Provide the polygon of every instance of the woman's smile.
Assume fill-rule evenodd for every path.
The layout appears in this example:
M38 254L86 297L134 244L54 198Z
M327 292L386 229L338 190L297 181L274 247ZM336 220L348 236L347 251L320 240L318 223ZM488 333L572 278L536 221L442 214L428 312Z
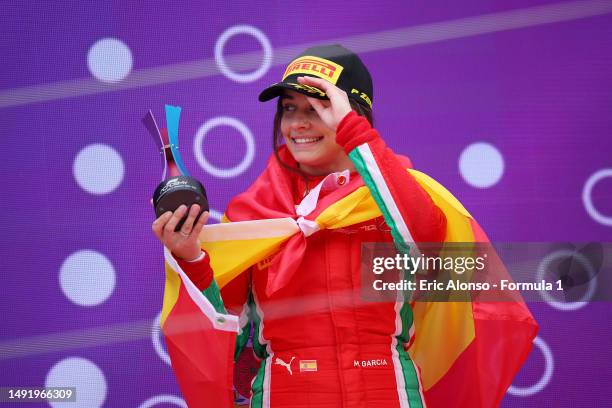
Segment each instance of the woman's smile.
M290 137L290 140L295 144L301 146L310 146L315 144L323 139L323 136L317 137L312 137L300 136L298 137Z

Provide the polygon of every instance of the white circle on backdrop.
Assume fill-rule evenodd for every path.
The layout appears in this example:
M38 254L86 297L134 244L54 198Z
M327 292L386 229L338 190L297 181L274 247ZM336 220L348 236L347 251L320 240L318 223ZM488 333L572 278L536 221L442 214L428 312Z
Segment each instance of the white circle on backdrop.
M75 252L65 259L60 268L59 279L61 288L66 297L74 303L80 306L93 306L101 304L111 296L115 287L116 280L114 267L110 261L103 255L96 251L86 249Z
M582 300L573 302L561 302L557 300L545 290L540 290L539 293L548 305L558 310L565 311L573 311L584 307L593 296L597 287L597 282L596 272L588 259L583 255L574 251L565 249L553 252L547 255L540 263L536 272L536 281L540 281L544 279L545 273L550 263L559 258L568 257L575 259L587 270L591 278L588 283L587 291L583 296Z
M73 163L73 175L78 185L84 190L91 194L100 195L109 193L115 190L121 183L124 177L124 165L122 157L116 150L109 146L104 144L90 144L79 151L76 156Z
M252 163L255 156L255 143L254 138L249 128L239 120L231 117L223 116L219 116L206 121L197 131L194 141L194 146L195 156L198 163L204 170L210 174L219 178L229 178L237 176L243 173ZM218 126L228 126L238 130L246 145L246 150L245 155L239 164L230 168L218 168L211 164L204 156L202 147L206 134L211 130Z
M224 76L239 83L243 83L252 82L257 80L266 74L271 65L272 59L272 47L270 42L263 32L255 27L248 25L238 25L227 28L216 41L214 53L217 66ZM250 73L243 74L232 71L227 65L224 58L223 53L225 45L230 38L239 34L245 34L250 35L258 41L263 49L264 55L262 63L258 69Z
M79 357L69 357L60 361L53 366L48 373L45 380L45 387L76 387L76 402L48 402L53 408L94 408L103 406L107 392L107 383L103 372L98 366L89 360Z
M596 183L607 177L612 177L612 171L611 167L606 169L601 169L590 176L585 183L582 193L582 201L587 212L592 219L601 224L607 226L612 226L612 216L606 216L600 213L595 207L592 200L592 191Z
M533 343L540 349L543 355L545 363L545 367L544 374L537 383L529 387L518 387L511 385L508 389L508 393L515 396L526 397L536 394L545 388L549 383L552 377L554 369L554 361L552 353L548 345L539 336L535 338Z
M104 38L95 42L88 51L87 60L89 70L94 77L103 82L111 83L120 81L126 77L131 71L133 62L132 54L128 46L120 40L115 38Z
M141 404L138 408L150 408L155 406L159 404L172 404L184 408L188 408L184 400L176 396L170 395L158 395L150 398Z
M152 327L152 340L154 348L157 354L167 365L171 365L171 361L162 341L163 334L161 330L160 324L161 318L161 311L154 320Z
M480 142L471 144L464 149L460 155L459 160L459 170L462 177L467 183L473 187L480 188L488 188L498 183L502 177L504 172L504 160L502 155L498 149L491 144L483 142Z

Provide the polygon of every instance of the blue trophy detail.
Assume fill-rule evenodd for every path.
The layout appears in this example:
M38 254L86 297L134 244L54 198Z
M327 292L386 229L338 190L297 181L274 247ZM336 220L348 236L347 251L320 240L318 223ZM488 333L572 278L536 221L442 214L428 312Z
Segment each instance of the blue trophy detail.
M161 182L154 191L153 200L156 218L168 211L174 212L182 203L188 207L197 203L201 208L197 218L205 211L210 210L204 186L197 180L189 176L179 151L178 138L178 130L181 108L176 106L165 105L167 129L160 129L151 110L143 117L142 121L147 129L154 139L164 160L164 168ZM187 217L186 214L177 225L175 231L179 231Z

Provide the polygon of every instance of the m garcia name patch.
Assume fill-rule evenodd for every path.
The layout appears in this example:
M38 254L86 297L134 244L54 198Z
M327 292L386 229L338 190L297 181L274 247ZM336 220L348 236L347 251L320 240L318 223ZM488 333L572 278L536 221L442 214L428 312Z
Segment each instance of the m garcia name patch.
M368 367L383 366L387 366L388 364L386 359L373 359L369 360L354 360L354 367L361 367L363 368Z

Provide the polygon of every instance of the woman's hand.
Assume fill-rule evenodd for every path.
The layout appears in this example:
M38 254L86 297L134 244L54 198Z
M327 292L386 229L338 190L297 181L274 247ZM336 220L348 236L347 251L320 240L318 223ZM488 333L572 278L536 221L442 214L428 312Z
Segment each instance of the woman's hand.
M298 82L301 84L315 87L320 89L326 93L329 99L329 102L307 96L307 98L312 107L315 109L321 119L327 126L335 131L340 122L352 109L346 92L327 81L320 78L306 76L298 77Z
M209 212L204 212L200 217L194 226L194 222L200 210L200 206L194 203L191 207L187 218L180 230L175 232L175 228L187 211L187 205L182 205L173 212L168 211L155 220L152 225L152 229L157 238L176 256L185 260L190 261L196 259L201 253L200 243L198 237L209 216Z

